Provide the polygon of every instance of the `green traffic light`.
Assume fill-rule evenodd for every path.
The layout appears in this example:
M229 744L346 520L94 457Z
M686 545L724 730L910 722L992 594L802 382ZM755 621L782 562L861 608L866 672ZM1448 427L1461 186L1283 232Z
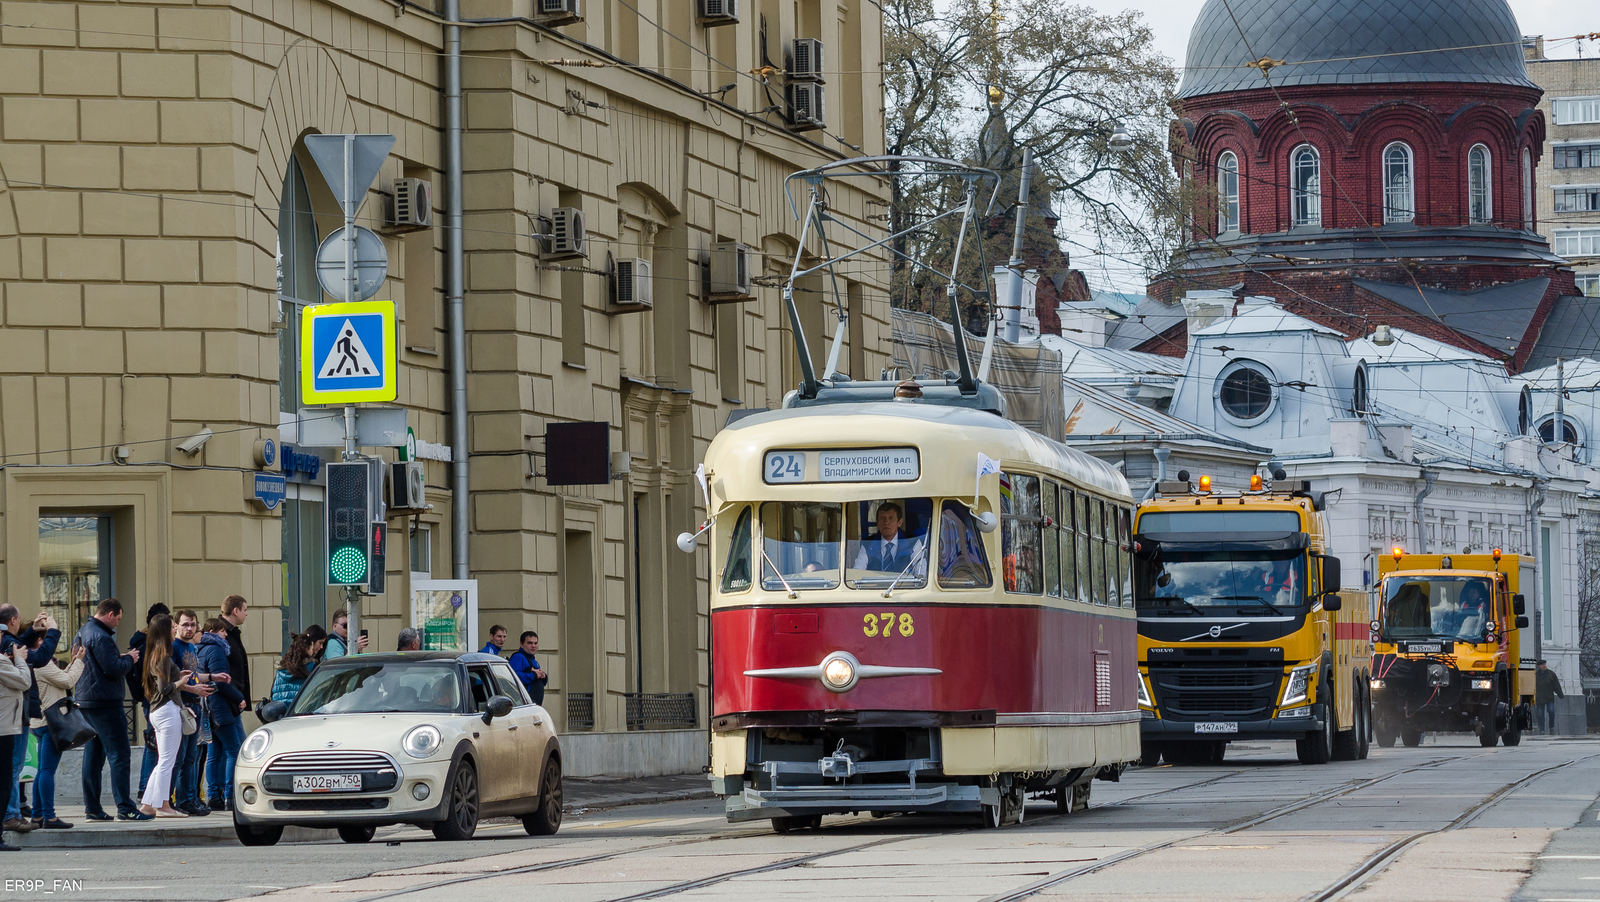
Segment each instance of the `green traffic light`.
M329 563L330 575L337 584L357 584L364 580L367 574L367 558L362 549L352 546L347 546L336 549Z

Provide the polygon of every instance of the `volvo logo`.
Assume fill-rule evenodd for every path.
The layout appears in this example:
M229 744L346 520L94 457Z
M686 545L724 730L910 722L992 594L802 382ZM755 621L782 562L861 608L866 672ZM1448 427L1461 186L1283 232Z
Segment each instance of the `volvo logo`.
M1215 624L1211 626L1204 632L1186 638L1179 641L1192 641L1209 637L1214 640L1220 638L1224 632L1246 626L1248 622L1241 622L1227 626L1223 626L1219 624Z
M1222 631L1222 627L1219 625L1213 625L1209 628L1208 633L1212 639L1220 638Z

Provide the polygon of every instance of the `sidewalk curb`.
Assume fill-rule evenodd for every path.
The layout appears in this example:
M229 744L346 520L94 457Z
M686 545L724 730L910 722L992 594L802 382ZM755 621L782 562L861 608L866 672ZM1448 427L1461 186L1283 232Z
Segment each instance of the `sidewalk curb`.
M607 810L623 807L715 798L714 792L709 787L702 789L679 790L642 794L599 796L584 802L575 802L564 805L564 813L569 815L582 812Z

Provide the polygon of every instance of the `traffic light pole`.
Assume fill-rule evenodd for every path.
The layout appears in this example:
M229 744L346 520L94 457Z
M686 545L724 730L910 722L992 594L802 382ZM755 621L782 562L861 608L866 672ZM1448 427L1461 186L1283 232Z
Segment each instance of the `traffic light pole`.
M355 273L355 262L358 251L355 230L356 205L354 201L355 186L354 180L355 135L351 134L344 137L344 217L346 301L356 301L358 296ZM346 639L347 654L354 650L359 637L359 608L360 588L350 585L346 590L346 611L348 616ZM358 459L357 444L356 409L353 404L345 404L343 411L345 439L344 460L351 461ZM368 524L362 524L364 530L371 528Z
M349 654L355 653L359 637L359 601L361 593L359 587L354 585L346 587L346 602L345 607L348 617L346 639L346 649ZM343 409L345 440L344 460L350 461L358 459L357 444L356 409L354 405L348 403Z

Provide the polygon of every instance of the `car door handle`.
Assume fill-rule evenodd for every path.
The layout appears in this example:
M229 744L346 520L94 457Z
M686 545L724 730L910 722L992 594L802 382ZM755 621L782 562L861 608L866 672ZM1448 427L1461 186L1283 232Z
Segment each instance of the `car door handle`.
M508 731L515 731L519 728L518 727L517 725L513 725L509 726Z

